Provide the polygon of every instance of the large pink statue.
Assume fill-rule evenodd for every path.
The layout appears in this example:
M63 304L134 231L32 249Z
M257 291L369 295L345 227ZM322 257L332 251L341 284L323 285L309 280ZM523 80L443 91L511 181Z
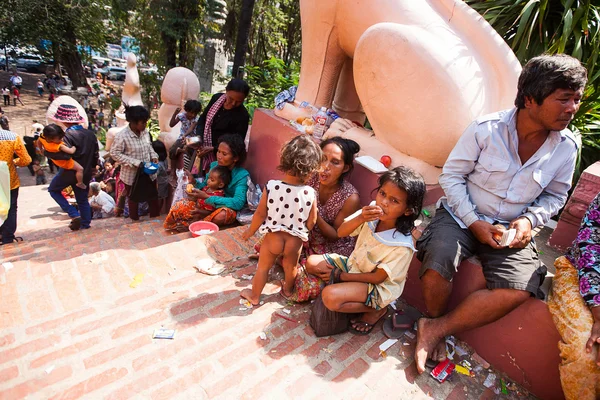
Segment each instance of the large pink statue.
M428 183L435 183L446 158L466 126L478 116L512 106L521 67L510 48L482 17L459 0L357 0L350 2L339 0L301 0L302 40L302 59L300 80L295 103L307 101L314 105L332 107L342 117L363 123L366 114L374 132L370 132L342 120L334 124L326 135L341 134L360 143L364 153L378 159L385 154L391 156L394 165L406 164L421 172ZM290 120L305 115L306 111L289 104L282 110L275 110L278 115Z
M176 108L180 107L183 108L185 101L190 99L197 100L200 92L200 86L199 81L195 74L189 69L182 67L175 67L168 71L163 81L161 88L161 96L162 104L159 110L158 115L161 132L159 138L165 145L168 150L180 134L180 122L171 129L169 122Z
M136 57L133 53L129 53L127 60L126 77L124 83L122 93L122 104L119 109L115 112L116 126L108 130L106 134L106 141L105 150L109 151L114 140L116 133L123 129L126 124L124 111L126 106L144 105L141 96L141 89L137 67L137 61Z

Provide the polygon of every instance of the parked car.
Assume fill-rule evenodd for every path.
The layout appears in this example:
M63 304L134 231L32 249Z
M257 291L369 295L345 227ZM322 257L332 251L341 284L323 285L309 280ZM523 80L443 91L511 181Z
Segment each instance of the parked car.
M6 70L6 59L4 55L1 55L0 58L0 70ZM10 69L16 67L16 64L14 59L10 56L8 56L9 68Z
M125 80L126 73L126 69L121 67L107 66L109 67L106 67L107 74L106 74L108 79L111 80Z
M16 64L17 68L25 69L25 70L33 72L40 72L40 69L43 68L43 61L40 55L24 54L19 56L16 60Z

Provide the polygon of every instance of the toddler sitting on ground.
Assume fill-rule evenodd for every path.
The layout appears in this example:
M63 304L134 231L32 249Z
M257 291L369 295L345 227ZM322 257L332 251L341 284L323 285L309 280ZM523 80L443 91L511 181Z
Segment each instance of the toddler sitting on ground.
M76 147L67 147L62 140L65 134L61 127L55 124L51 124L44 127L43 131L38 140L38 146L42 146L44 150L50 153L56 153L63 152L72 155L76 152ZM82 189L86 189L86 185L83 182L83 167L71 158L67 160L56 160L50 157L57 166L66 170L75 170L77 182L76 186Z
M231 171L227 167L221 166L215 166L210 172L205 187L200 189L211 196L217 196L222 197L225 195L224 190L231 181ZM209 211L211 212L215 210L215 207L205 203L205 199L198 199L197 204L198 209ZM193 190L201 190L191 188L188 192L193 192Z

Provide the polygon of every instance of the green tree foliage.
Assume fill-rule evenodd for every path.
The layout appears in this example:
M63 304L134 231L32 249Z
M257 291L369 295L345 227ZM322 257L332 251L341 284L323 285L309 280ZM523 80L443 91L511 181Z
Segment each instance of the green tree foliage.
M246 60L246 66L262 65L263 61L275 57L283 60L285 64L290 64L294 61L300 61L301 45L301 34L299 0L255 0L252 23L248 37ZM220 37L225 40L227 50L233 54L235 47L238 29L242 10L243 0L227 0L227 18Z
M5 44L39 46L42 39L52 41L51 57L57 62L63 64L69 75L74 87L83 86L85 82L78 45L90 46L98 49L105 46L110 29L106 27L110 9L109 0L3 0L0 4L0 39Z
M523 65L531 58L543 53L566 53L582 61L588 70L588 85L580 108L570 128L576 133L580 133L583 144L576 177L589 165L600 159L600 66L598 60L600 49L600 8L597 2L590 0L467 0L468 4L480 13L509 44Z
M256 108L274 108L274 100L278 93L290 87L298 84L300 68L299 63L294 61L288 65L281 59L275 57L271 57L259 65L255 66L247 66L245 69L245 78L251 88L251 92L246 101L246 106L249 112L252 116Z

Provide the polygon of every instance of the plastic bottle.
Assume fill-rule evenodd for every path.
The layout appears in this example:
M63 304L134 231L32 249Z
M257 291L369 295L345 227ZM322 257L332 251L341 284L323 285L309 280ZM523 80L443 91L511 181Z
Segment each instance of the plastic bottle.
M315 124L313 132L313 136L316 140L320 141L322 138L327 128L327 119L328 119L326 107L321 107L318 113L314 116Z

